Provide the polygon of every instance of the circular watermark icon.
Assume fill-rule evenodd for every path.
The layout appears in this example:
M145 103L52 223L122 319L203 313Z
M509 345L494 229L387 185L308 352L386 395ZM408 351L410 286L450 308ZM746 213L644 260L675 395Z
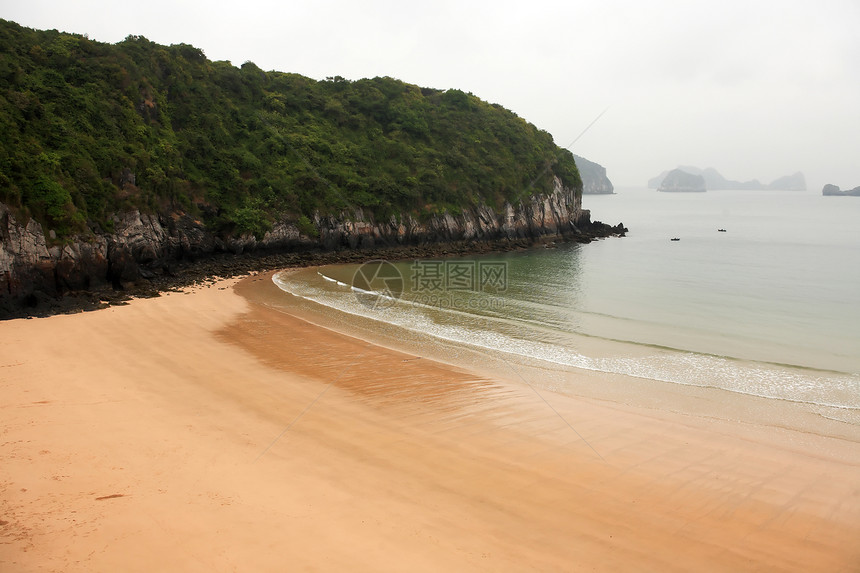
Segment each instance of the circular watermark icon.
M353 292L360 303L372 309L384 309L393 306L402 295L404 290L404 280L401 272L395 265L385 260L373 260L360 265L353 276L352 282Z

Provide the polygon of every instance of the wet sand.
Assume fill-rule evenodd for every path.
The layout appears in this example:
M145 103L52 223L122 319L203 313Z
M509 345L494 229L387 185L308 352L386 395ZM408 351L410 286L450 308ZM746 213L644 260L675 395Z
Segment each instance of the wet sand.
M648 408L590 397L566 396L341 335L261 304L276 288L266 275L211 286L87 314L0 322L0 571L301 570L336 571L569 571L573 570L702 571L857 571L860 563L860 449L854 427L838 437L687 412L675 405Z

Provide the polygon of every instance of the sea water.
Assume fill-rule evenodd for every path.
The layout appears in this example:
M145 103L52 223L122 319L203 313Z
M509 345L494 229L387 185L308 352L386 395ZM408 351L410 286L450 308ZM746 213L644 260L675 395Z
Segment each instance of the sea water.
M277 274L275 284L335 324L369 323L371 328L397 330L390 338L431 345L439 341L514 362L539 364L544 368L589 370L689 386L706 386L731 392L824 407L830 416L857 423L860 406L860 199L789 191L713 191L691 194L668 194L632 187L607 196L586 196L583 202L595 218L614 224L622 221L630 230L627 237L606 239L583 245L568 243L522 252L444 260L434 259L360 265L339 265Z

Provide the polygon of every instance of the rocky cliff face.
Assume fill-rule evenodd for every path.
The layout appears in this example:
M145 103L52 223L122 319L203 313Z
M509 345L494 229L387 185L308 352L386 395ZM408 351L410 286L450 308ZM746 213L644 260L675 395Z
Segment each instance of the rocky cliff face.
M113 234L95 234L64 244L51 245L39 223L19 221L5 205L0 204L0 308L30 304L34 297L53 296L106 284L116 287L169 272L172 264L221 252L241 253L253 250L301 251L315 249L336 250L461 241L482 241L549 236L574 236L591 228L590 212L581 209L581 203L574 190L567 188L556 177L553 192L547 196L536 196L516 206L506 205L499 213L486 206L435 216L422 223L409 215L378 221L360 210L344 213L337 217L315 217L316 237L304 236L291 221L279 221L260 241L249 235L226 239L218 237L206 229L201 221L179 212L159 216L132 211L115 217Z
M606 173L606 169L602 166L577 155L573 155L583 183L583 194L614 194L614 187Z
M350 248L368 248L396 244L417 244L443 242L491 240L509 238L539 237L545 235L571 235L577 233L577 225L589 225L590 213L581 209L581 202L572 189L565 188L559 179L555 177L553 193L545 197L533 197L528 201L515 207L507 203L499 213L486 205L453 213L434 216L425 222L419 222L410 215L398 218L393 217L385 221L375 221L359 210L336 217L317 218L314 223L320 232L319 242L327 249Z

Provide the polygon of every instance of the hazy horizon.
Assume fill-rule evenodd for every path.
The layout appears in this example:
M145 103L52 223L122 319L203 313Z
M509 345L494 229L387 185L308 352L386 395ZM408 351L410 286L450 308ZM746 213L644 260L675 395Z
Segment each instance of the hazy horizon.
M34 28L86 34L93 40L115 43L130 35L141 35L161 44L188 43L202 49L211 60L230 60L235 66L250 60L263 69L298 73L317 79L338 75L354 81L363 77L389 76L425 87L458 88L505 107L552 134L557 144L566 148L605 109L606 113L569 149L604 166L616 187L644 186L651 177L680 165L715 168L728 179L769 181L801 170L811 190L830 182L846 189L860 185L860 36L860 4L846 0L823 2L685 2L666 0L644 3L618 1L591 3L449 1L418 5L377 0L360 4L334 0L309 3L154 1L143 6L94 1L70 3L33 0L25 4L4 2L0 17Z

